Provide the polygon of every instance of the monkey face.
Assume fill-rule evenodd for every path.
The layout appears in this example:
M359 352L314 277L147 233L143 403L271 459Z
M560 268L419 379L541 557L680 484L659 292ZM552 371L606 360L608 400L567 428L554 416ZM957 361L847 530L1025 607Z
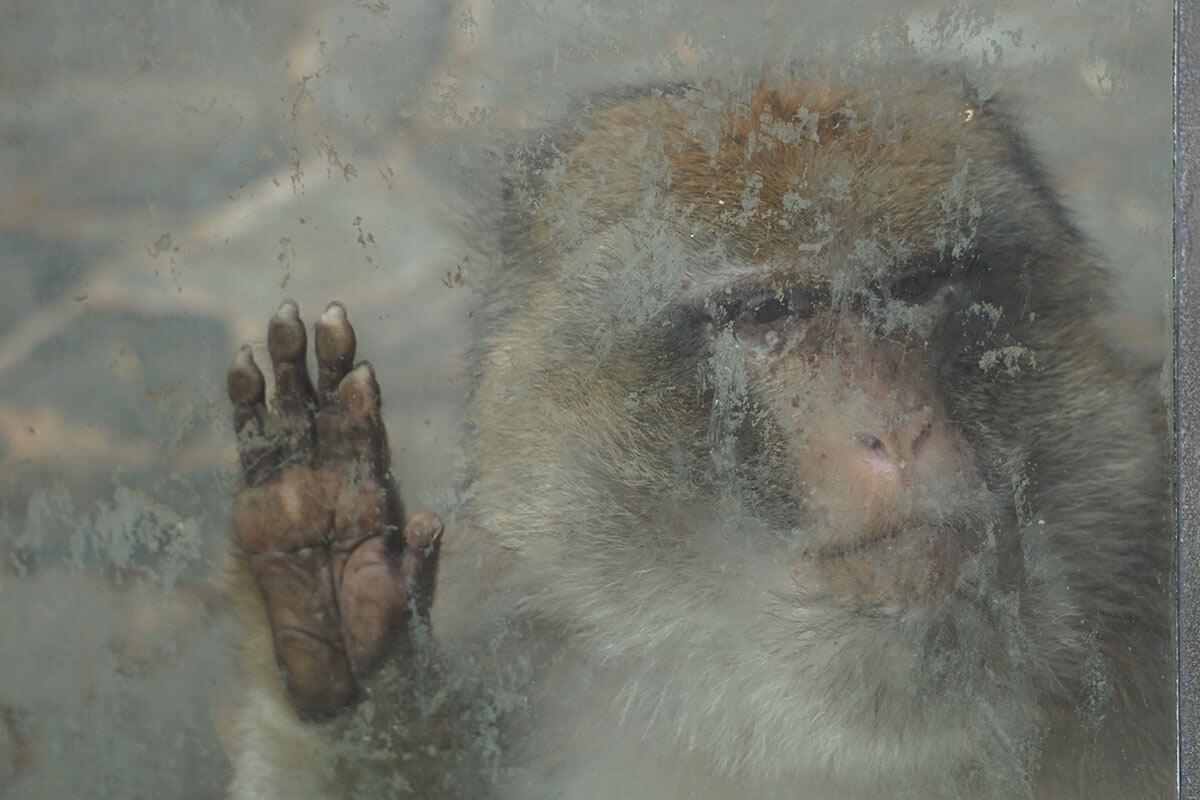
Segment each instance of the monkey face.
M1016 220L1008 212L1037 194L1012 166L1002 133L943 85L907 87L906 104L898 108L881 93L857 94L820 85L759 90L711 120L709 98L663 95L600 111L591 131L561 158L543 192L573 214L534 221L556 241L571 236L577 244L556 278L571 299L571 317L601 355L593 373L618 378L605 389L636 387L626 398L629 428L646 437L637 455L652 458L662 478L657 494L694 504L698 485L750 521L726 525L736 540L749 528L766 528L769 545L808 598L822 597L865 613L927 613L955 591L963 566L996 531L1010 478L991 468L1009 455L1007 443L995 452L958 399L996 376L983 376L977 362L983 352L1022 333L998 322L968 338L960 335L971 309L1011 299L988 288L1017 258L1007 239L1037 240L1045 228L1036 215ZM598 170L637 112L653 121L632 145L637 174ZM974 169L986 177L967 185L963 176Z
M950 417L935 375L939 350L921 333L939 325L953 291L948 273L908 275L898 287L888 288L915 321L887 334L849 298L834 304L828 292L811 287L753 295L719 305L713 345L742 360L753 397L713 397L713 405L750 403L750 430L713 431L716 436L750 437L741 475L749 482L770 487L758 496L779 498L777 523L788 524L794 541L793 574L811 596L818 594L880 614L931 608L954 588L963 561L978 550L985 533L987 508L993 501L983 484L975 449Z
M1088 291L1102 275L1004 114L940 80L902 77L861 90L831 80L778 82L749 89L662 90L602 102L530 159L509 192L509 261L502 265L480 387L478 518L518 559L528 585L523 608L569 626L600 664L636 662L620 694L629 715L643 712L728 772L840 771L877 786L898 778L877 772L903 746L916 784L963 778L1003 793L1041 756L1033 743L1053 721L1054 691L1081 683L1081 664L1122 640L1116 616L1154 617L1158 597L1144 589L1165 541L1133 533L1123 520L1152 518L1163 493L1152 422L1134 413L1138 394L1094 343L1101 323ZM1119 587L1096 577L1116 569L1143 576Z

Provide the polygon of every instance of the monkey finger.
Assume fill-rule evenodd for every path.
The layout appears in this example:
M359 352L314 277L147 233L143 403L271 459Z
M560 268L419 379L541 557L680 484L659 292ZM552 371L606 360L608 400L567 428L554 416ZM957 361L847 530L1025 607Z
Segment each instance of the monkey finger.
M307 335L296 302L288 300L282 303L270 321L268 331L268 347L275 375L275 402L278 413L278 433L284 451L283 456L286 463L306 463L311 455L314 433L315 394L308 373L306 361Z
M390 457L386 433L380 413L381 403L380 391L372 365L364 360L347 374L338 386L338 404L343 426L342 435L344 452L359 465L368 469L371 476L385 486L390 482Z
M352 365L356 347L356 334L348 320L345 307L342 303L335 301L329 304L315 326L315 350L317 358L318 382L318 401L322 408L337 404L338 387Z
M253 357L251 349L248 345L242 345L227 375L227 390L231 401L238 407L246 407L261 406L265 399L265 380Z
M277 467L276 450L265 434L263 424L265 413L265 380L252 355L251 349L244 345L239 351L227 374L227 392L234 405L234 426L246 485L253 486L261 484Z
M416 513L408 520L403 533L404 542L401 566L401 572L407 591L409 602L421 620L427 621L430 608L434 599L441 542L444 531L444 524L438 515L431 511L423 510Z

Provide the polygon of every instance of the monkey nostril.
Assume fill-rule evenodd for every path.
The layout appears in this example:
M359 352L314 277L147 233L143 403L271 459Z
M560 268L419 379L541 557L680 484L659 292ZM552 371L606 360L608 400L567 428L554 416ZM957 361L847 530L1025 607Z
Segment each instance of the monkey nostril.
M893 457L881 438L867 433L858 433L853 436L853 441L857 446L863 459L877 470L890 471L898 465L893 462Z
M877 452L881 454L886 454L886 449L882 441L877 437L869 434L861 433L854 436L855 442L867 450Z

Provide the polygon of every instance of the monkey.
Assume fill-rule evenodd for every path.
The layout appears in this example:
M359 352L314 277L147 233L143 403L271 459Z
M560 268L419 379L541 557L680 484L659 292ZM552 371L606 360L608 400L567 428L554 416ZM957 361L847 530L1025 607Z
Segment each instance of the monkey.
M479 304L474 382L467 412L468 488L448 524L428 510L409 516L393 479L378 384L341 303L330 303L315 326L316 388L307 377L307 332L294 301L279 306L267 331L275 398L248 348L238 354L228 376L245 486L235 498L228 591L240 628L238 652L246 694L238 712L232 795L237 798L315 797L688 798L1114 798L1174 796L1171 540L1164 412L1106 337L1113 308L1103 259L1072 221L1010 109L942 69L904 68L866 76L799 68L747 79L641 87L589 96L567 120L514 142L501 161Z

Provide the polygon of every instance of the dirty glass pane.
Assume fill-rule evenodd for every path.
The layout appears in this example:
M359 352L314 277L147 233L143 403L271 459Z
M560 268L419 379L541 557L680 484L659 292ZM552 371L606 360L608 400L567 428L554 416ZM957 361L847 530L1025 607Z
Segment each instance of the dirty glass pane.
M603 2L8 0L0 15L0 633L0 797L495 797L1112 798L1174 796L1170 390L1172 15L1171 2ZM308 360L340 379L357 358L373 364L311 401L291 388L297 330L347 356ZM271 413L259 419L254 375L242 345L263 371ZM408 513L387 489L390 462ZM371 415L378 385L386 439ZM352 360L341 310L358 334Z

